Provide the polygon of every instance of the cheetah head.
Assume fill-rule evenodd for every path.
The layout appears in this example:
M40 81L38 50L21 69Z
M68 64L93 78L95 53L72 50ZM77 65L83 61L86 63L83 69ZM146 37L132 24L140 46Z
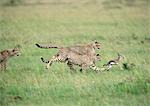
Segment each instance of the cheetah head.
M100 49L101 48L101 44L99 42L95 41L93 45L94 48L96 49Z
M20 56L21 54L19 49L17 48L15 48L11 50L10 53L11 56Z

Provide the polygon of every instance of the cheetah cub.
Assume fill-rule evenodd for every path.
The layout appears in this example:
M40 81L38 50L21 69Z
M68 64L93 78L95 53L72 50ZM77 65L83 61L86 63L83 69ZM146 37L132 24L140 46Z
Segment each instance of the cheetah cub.
M0 52L0 70L6 70L7 66L6 65L9 58L15 56L19 56L20 54L19 49L17 48L13 48L15 49L6 49Z

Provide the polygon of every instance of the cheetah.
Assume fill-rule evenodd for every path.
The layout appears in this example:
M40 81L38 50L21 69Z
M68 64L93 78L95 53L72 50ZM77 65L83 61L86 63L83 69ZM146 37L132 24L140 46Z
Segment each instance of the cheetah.
M14 56L19 56L20 54L19 49L17 48L13 48L15 49L6 49L0 52L0 70L6 70L7 66L6 66L8 59Z
M58 53L52 57L48 62L47 60L47 69L53 64L51 63L58 61L56 62L60 61L58 62L64 62L68 61L67 65L72 69L71 66L72 64L71 63L77 64L86 63L87 60L90 62L91 62L90 65L93 63L94 63L95 59L94 58L96 55L96 49L100 49L101 46L99 42L92 42L92 43L84 45L72 46L67 47L63 47L51 44L50 45L42 46L44 45L35 44L37 47L42 48L48 49L51 48L55 48L59 49ZM93 69L95 69L95 70L99 68L94 68L96 66L93 66ZM86 58L88 59L86 60L87 59L83 60L83 58ZM77 59L77 62L81 62L80 63L76 63L76 61ZM82 58L80 61L79 60L79 58ZM89 62L88 65L89 67ZM86 65L85 67L87 67Z

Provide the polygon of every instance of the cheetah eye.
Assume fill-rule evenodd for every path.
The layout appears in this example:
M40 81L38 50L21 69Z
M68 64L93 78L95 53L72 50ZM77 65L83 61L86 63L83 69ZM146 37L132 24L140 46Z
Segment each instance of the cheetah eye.
M13 49L12 52L15 52L15 49Z
M95 43L97 44L99 42L96 41Z

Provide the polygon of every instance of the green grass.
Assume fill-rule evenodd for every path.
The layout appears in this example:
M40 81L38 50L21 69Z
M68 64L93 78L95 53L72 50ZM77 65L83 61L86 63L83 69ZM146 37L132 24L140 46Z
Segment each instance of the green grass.
M85 2L76 1L75 3L67 4L68 3L37 5L25 5L7 6L1 5L0 10L0 49L2 50L6 48L12 48L16 46L20 46L22 55L19 57L15 57L9 60L8 64L8 68L6 72L2 71L0 73L0 106L92 106L147 106L150 104L150 64L149 66L150 59L149 55L150 49L149 45L150 43L150 34L149 29L150 25L148 13L148 8L149 0L143 0L143 2L136 0L136 5L128 6L127 3L118 5L122 7L116 7L115 3L108 4L112 2L106 2L102 0L98 2L89 2L85 0ZM45 70L45 65L40 60L40 55L48 59L58 51L54 49L50 50L45 50L37 48L34 44L37 43L45 43L54 42L54 43L66 46L91 42L92 40L96 40L102 43L102 49L96 52L102 55L102 61L96 64L100 67L110 59L116 57L118 51L127 58L122 62L127 63L128 67L127 69L121 70L116 65L111 71L96 73L90 69L84 73L70 71L66 64L60 63L54 63L49 70ZM135 64L135 68L130 66L131 62Z

